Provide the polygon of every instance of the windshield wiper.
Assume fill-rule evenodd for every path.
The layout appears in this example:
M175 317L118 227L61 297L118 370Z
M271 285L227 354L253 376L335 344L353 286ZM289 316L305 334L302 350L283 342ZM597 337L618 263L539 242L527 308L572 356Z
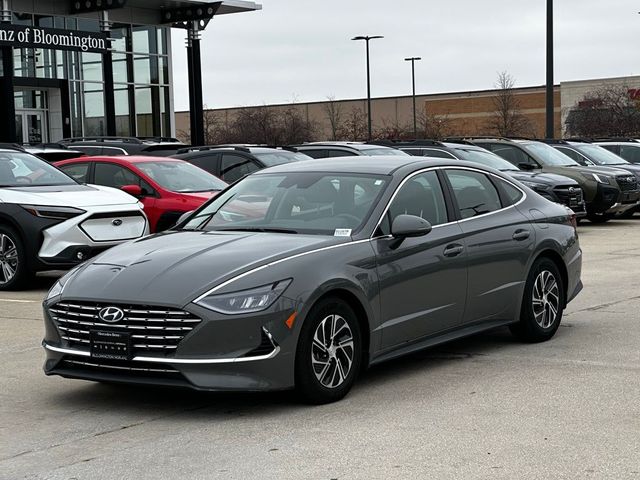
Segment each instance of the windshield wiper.
M299 233L296 230L283 228L257 227L229 227L227 228L217 228L212 231L236 231L268 233L278 233L295 234Z

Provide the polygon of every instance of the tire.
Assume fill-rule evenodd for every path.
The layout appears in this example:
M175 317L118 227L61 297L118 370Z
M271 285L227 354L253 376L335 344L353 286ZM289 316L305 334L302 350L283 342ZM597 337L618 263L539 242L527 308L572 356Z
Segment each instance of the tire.
M362 338L359 324L353 309L344 301L338 298L327 298L314 305L302 327L297 347L295 365L295 384L298 395L304 402L312 404L326 404L342 399L351 389L360 371L362 362ZM332 343L329 336L333 327L335 338ZM335 343L340 343L343 347L338 347Z
M587 219L591 221L592 223L596 224L600 224L604 223L608 221L612 218L611 215L604 213L588 213L587 215Z
M23 287L28 280L32 277L24 245L20 237L12 228L0 224L0 291L5 290L14 290Z
M548 258L543 257L536 260L531 268L526 281L521 309L519 322L510 326L511 332L523 341L532 343L546 341L553 337L560 325L564 308L565 300L564 287L562 277L558 268L554 262ZM542 285L546 286L546 293L540 293L545 291ZM555 306L555 316L551 316ZM554 288L552 282L556 282Z

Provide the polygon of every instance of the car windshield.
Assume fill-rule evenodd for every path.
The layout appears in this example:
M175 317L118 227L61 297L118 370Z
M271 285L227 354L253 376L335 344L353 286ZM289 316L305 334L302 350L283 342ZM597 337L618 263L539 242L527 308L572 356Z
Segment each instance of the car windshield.
M456 148L456 151L462 159L468 161L484 165L502 171L517 171L519 170L506 160L492 153L476 150Z
M630 163L610 151L597 145L592 145L574 145L575 149L585 154L590 160L599 165L622 165Z
M5 152L0 152L0 187L60 186L65 185L76 185L77 182L53 166L42 160L28 153L3 151Z
M252 154L261 161L268 167L289 163L296 161L310 160L312 158L302 153L286 151L277 151L273 152L257 152Z
M401 150L393 148L381 147L374 148L361 148L360 150L363 154L368 156L385 155L407 156L411 156L409 154Z
M227 185L226 183L209 173L189 163L175 160L173 161L148 161L136 163L136 166L161 186L171 191L182 193L187 193L213 191L223 190Z
M579 166L579 164L571 158L552 147L544 143L530 143L522 145L527 151L535 156L537 160L545 166Z
M374 175L340 174L321 172L298 172L281 174L257 174L245 178L217 197L189 219L183 228L187 229L213 231L272 231L286 233L298 233L322 235L349 236L361 229L388 182L388 176Z

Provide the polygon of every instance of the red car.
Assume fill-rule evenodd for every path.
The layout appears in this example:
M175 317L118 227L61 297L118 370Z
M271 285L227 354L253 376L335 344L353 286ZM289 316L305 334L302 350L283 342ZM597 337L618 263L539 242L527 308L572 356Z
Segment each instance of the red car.
M84 157L56 162L57 167L81 183L94 184L118 188L140 199L144 206L144 210L149 220L151 232L163 231L173 226L183 213L196 209L228 185L213 175L185 161L164 157L134 156L104 157Z

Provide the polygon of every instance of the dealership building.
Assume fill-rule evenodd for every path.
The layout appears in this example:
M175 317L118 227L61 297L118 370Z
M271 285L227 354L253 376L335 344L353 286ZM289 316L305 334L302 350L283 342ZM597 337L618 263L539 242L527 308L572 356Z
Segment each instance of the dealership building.
M200 35L214 16L259 10L261 6L252 2L235 0L212 2L197 0L0 0L0 84L3 93L0 99L0 142L35 143L55 142L63 138L104 135L115 136L167 137L175 136L175 121L173 105L172 50L185 45L171 45L171 28L186 29L191 110L195 112L190 126L196 141L203 121L197 117L202 104L202 87L200 57Z

